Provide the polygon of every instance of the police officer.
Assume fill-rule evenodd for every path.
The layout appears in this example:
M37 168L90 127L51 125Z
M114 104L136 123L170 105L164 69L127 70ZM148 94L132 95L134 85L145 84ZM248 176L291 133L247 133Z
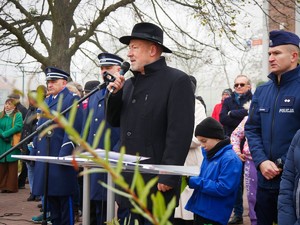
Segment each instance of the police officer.
M89 112L93 111L92 121L87 138L87 142L92 145L93 144L96 133L99 128L101 123L104 122L105 126L104 131L97 145L97 149L98 148L104 149L104 135L108 128L111 130L110 143L111 148L107 150L119 151L119 142L120 132L118 127L113 127L105 121L105 95L107 91L106 87L103 87L101 90L90 96L85 114L86 119L89 114ZM107 182L107 175L104 173L92 173L91 176L90 194L91 202L91 208L90 223L92 225L102 225L106 222L107 204L107 193L106 188L99 184L99 180ZM121 66L123 59L116 55L108 53L101 53L98 57L100 61L101 73L102 77L105 72L113 75L115 73L121 71Z
M67 166L55 164L49 164L48 185L48 199L51 216L51 221L53 225L65 225L74 224L73 207L73 199L77 186L77 173L71 166ZM67 81L70 75L64 71L54 67L47 67L45 71L48 90L50 96L45 100L51 110L58 110L58 101L62 96L61 112L70 106L71 106L78 97L73 95L66 87ZM64 156L71 155L75 147L75 143L70 140L68 135L63 128L57 127L52 130L53 132L52 136L48 137L43 136L42 138L36 137L34 141L33 152L38 156L47 156L47 138L50 138L49 156ZM44 180L46 164L43 162L36 162L34 173L33 194L39 196L44 195ZM81 132L82 120L82 108L78 106L76 117L73 126L78 132ZM38 126L43 125L48 119L41 117L38 122ZM68 113L64 116L68 117Z
M291 142L296 132L300 127L300 95L299 91L300 85L300 67L298 63L300 39L296 34L282 30L276 30L270 32L269 36L270 40L269 45L269 67L271 72L267 77L271 80L266 83L259 86L254 93L251 106L249 112L249 117L245 126L246 135L253 160L258 171L258 183L255 209L257 217L257 225L271 225L277 222L277 204L280 184L283 164L285 163L287 152ZM278 224L292 224L288 222L278 221Z

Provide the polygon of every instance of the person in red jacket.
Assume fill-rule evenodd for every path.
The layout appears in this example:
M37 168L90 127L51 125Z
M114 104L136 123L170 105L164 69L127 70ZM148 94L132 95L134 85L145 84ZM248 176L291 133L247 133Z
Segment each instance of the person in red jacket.
M229 87L229 89L224 89L222 93L222 95L221 102L215 105L212 113L212 117L218 121L220 121L219 119L219 115L221 111L223 103L223 101L227 98L231 96L232 91Z

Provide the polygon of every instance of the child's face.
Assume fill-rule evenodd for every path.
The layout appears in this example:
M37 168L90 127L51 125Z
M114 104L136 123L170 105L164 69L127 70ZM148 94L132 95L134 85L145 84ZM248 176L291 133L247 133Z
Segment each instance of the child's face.
M200 142L202 148L203 147L206 151L210 151L220 140L216 139L208 138L200 136L197 136L198 141Z

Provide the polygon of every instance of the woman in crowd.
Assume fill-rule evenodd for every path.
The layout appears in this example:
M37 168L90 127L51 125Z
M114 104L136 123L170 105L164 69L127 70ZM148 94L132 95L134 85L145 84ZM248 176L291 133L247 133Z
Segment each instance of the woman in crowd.
M13 139L14 134L20 133L23 127L22 114L17 110L14 99L8 99L5 101L4 110L0 114L0 155L4 154L7 150L11 149L14 144ZM0 189L2 193L9 193L18 192L18 159L10 157L13 155L20 154L20 149L16 149L10 153L0 160Z

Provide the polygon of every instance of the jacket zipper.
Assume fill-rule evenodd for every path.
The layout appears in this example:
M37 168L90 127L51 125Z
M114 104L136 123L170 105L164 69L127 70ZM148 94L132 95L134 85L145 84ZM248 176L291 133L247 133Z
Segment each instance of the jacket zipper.
M270 160L273 161L272 151L273 141L273 135L275 120L275 115L277 104L279 94L280 90L280 84L278 84L277 93L275 100L274 107L272 114L272 122L271 129L272 133L271 131L270 146Z

